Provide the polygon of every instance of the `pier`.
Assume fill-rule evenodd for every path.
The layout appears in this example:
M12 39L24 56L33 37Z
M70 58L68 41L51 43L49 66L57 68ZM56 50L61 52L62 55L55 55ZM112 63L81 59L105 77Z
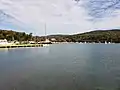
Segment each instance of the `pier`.
M0 45L0 48L13 48L26 47L43 47L43 44L20 44L18 45Z

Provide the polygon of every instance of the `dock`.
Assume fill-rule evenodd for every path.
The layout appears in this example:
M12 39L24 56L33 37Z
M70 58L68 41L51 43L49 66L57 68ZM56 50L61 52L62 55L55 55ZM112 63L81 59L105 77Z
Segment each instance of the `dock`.
M20 44L18 45L0 45L0 48L13 48L26 47L43 47L43 44Z

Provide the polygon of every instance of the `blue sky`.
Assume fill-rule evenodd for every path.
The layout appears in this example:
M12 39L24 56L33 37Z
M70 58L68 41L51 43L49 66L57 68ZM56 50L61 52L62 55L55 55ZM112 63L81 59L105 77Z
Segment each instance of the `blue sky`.
M19 31L23 31L28 33L32 32L35 35L44 35L44 26L46 22L47 28L47 34L69 34L80 33L93 30L101 29L105 29L120 28L120 18L119 14L120 14L119 8L120 10L120 5L119 0L81 0L78 2L77 2L73 0L0 0L0 28L3 29L7 29Z

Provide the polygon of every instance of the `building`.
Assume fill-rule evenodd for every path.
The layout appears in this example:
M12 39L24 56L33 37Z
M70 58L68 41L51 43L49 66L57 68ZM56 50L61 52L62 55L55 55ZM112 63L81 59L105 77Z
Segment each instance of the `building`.
M13 42L9 42L5 39L0 39L0 45L13 45L15 43Z
M9 44L7 40L5 39L1 40L3 39L0 40L0 45L5 45Z

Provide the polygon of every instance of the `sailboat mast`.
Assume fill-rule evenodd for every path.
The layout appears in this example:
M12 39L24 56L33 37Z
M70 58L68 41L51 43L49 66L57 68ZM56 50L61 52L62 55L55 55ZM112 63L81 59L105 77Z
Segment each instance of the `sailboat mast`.
M51 44L50 43L49 39L47 39L47 34L46 29L47 31L46 22L45 24L45 42L43 43L47 44Z
M46 22L45 25L45 41L47 39L46 28Z
M45 36L47 36L46 33L46 22L45 25Z

